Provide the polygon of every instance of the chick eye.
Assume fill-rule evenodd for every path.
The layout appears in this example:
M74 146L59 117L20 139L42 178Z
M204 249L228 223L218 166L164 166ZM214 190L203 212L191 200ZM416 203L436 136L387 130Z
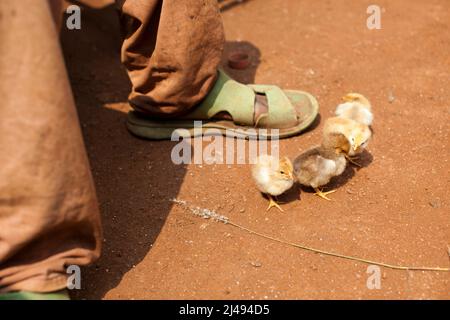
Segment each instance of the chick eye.
M281 174L285 174L285 172L284 171L280 171Z

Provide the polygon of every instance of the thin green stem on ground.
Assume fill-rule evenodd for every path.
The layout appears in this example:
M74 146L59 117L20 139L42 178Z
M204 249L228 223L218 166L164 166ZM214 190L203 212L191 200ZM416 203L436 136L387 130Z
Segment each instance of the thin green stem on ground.
M405 266L389 264L352 256L331 252L295 243L270 236L253 230L239 224L233 222L227 217L219 214L212 210L199 208L200 207L190 207L184 200L173 199L172 201L188 210L195 215L207 219L211 219L237 228L247 232L269 240L301 249L324 255L355 261L372 265L376 265L396 270L421 271L450 272L450 268L434 267L427 267Z

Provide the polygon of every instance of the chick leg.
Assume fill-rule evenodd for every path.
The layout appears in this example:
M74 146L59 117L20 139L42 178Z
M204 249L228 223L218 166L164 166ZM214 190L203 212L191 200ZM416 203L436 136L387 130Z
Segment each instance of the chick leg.
M321 191L319 188L315 188L313 189L317 192L314 194L326 200L330 201L331 199L328 198L327 195L335 192L337 190L333 190L325 192Z
M276 207L277 208L281 211L284 212L284 211L273 198L271 195L268 195L269 201L269 205L267 209L268 212L272 207Z
M272 196L276 203L279 204L286 204L286 202L284 201L280 201L277 196Z
M359 159L358 158L357 156L353 157L352 157L348 155L345 156L348 161L353 164L359 167L362 167L362 165L356 162L355 159Z

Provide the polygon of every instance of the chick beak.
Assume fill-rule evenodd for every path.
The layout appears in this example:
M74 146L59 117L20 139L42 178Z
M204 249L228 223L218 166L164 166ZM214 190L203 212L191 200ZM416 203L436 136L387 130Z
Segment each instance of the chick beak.
M350 97L352 96L347 95L343 97L342 96L342 100L345 102L350 102L354 100Z
M293 172L289 172L288 175L290 179L294 180L294 177Z
M354 144L353 147L353 151L355 151L361 146L362 142L361 143L360 139L356 139Z

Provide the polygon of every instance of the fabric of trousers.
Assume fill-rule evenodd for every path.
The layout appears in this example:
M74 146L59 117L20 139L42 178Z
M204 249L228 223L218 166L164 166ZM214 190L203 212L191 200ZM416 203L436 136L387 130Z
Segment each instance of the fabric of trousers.
M58 25L65 26L57 12L60 6L58 0L0 0L0 126L0 292L21 291L50 292L66 287L68 276L67 269L69 265L83 266L91 263L100 256L102 237L99 209L74 102L58 39ZM132 83L129 101L134 108L156 117L175 117L188 112L205 97L214 83L224 41L224 34L216 0L117 0L124 40L121 55Z

